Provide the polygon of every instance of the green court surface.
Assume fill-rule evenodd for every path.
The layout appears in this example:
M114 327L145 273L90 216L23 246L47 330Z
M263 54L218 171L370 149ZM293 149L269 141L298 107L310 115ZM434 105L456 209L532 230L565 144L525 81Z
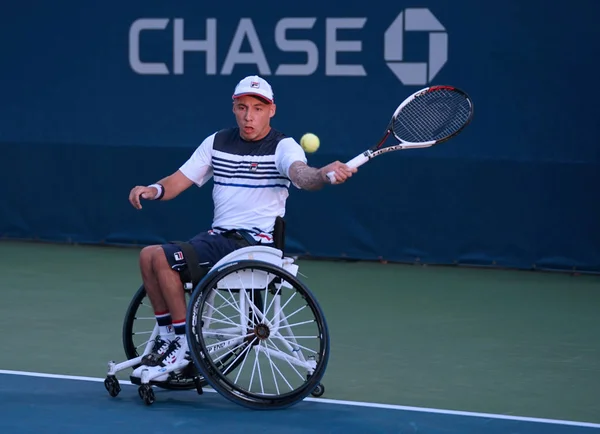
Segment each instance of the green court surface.
M299 261L301 278L315 294L327 316L332 342L331 358L323 382L327 390L323 398L599 423L600 419L600 314L600 277L534 272L353 262ZM57 245L4 241L0 243L0 322L10 351L0 351L0 370L13 370L104 378L108 360L122 361L121 327L127 305L141 283L137 265L139 248Z

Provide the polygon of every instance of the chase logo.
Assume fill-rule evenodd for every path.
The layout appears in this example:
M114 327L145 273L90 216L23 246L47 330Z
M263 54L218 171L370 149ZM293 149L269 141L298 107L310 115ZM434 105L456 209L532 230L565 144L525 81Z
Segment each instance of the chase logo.
M343 18L321 17L288 17L279 19L273 28L265 27L262 22L257 24L250 18L241 18L233 35L217 35L218 18L205 18L203 24L196 21L190 24L182 18L141 18L134 21L129 28L129 64L134 73L146 75L181 75L187 73L184 60L189 56L199 56L203 57L204 71L194 70L192 74L217 75L232 75L237 65L253 65L260 76L308 76L323 74L328 77L364 77L372 73L378 76L380 69L388 67L396 78L405 85L424 85L432 81L448 60L448 35L444 27L428 8L405 8L389 25L386 19L383 24L389 27L377 36L377 40L383 42L383 60L378 56L365 66L366 54L374 52L373 47L365 46L361 36L378 28L376 20L369 29L365 29L368 17L347 17ZM419 53L420 62L410 62L405 57L405 48L417 48L406 41L406 32L428 32L428 53ZM171 53L157 51L151 40L170 38L165 32L171 32ZM300 53L304 63L282 63L284 58L281 53ZM354 36L350 38L337 35L347 30L355 30ZM198 39L186 38L185 26L192 27L191 33ZM142 52L151 54L154 61L143 59ZM259 83L252 83L252 87L258 87ZM257 26L262 30L259 37ZM155 36L147 36L152 31Z
M401 12L386 31L384 37L384 58L387 65L400 81L406 85L425 85L431 82L447 61L448 55L448 35L444 27L427 8L408 8ZM405 62L403 57L405 33L410 31L429 32L429 43L428 62Z

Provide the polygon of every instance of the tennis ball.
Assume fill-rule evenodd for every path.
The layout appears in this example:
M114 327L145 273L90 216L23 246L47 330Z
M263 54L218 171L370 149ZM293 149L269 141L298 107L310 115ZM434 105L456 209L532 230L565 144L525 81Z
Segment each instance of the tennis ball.
M320 140L315 134L309 133L305 133L301 138L300 143L301 147L305 150L305 152L311 153L316 152L320 145Z

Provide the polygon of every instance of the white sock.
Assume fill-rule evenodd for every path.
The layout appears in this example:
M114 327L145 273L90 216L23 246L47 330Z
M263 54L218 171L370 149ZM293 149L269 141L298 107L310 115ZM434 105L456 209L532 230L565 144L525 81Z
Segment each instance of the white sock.
M174 339L175 335L174 330L172 325L167 325L169 326L159 326L159 334L162 339L168 340L170 341Z

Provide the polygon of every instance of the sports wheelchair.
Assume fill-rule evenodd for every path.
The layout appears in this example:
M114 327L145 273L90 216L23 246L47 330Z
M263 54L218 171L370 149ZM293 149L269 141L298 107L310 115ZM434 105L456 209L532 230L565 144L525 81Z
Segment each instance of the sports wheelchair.
M169 374L168 381L157 382L144 370L140 378L130 376L132 384L137 384L139 397L149 406L155 401L153 386L170 390L186 390L195 389L201 395L204 387L209 386L234 403L253 409L280 409L294 405L310 395L320 398L325 390L321 382L327 365L330 351L329 334L324 314L311 291L296 277L298 268L293 259L284 255L285 221L278 217L275 225L274 247L256 245L240 248L224 257L200 279L193 273L182 281L187 303L186 333L189 347L189 357L155 375ZM142 285L135 294L127 309L123 325L122 338L126 360L119 363L110 360L104 385L110 396L116 397L122 391L116 375L119 371L140 366L143 357L151 351L158 329L152 308Z

